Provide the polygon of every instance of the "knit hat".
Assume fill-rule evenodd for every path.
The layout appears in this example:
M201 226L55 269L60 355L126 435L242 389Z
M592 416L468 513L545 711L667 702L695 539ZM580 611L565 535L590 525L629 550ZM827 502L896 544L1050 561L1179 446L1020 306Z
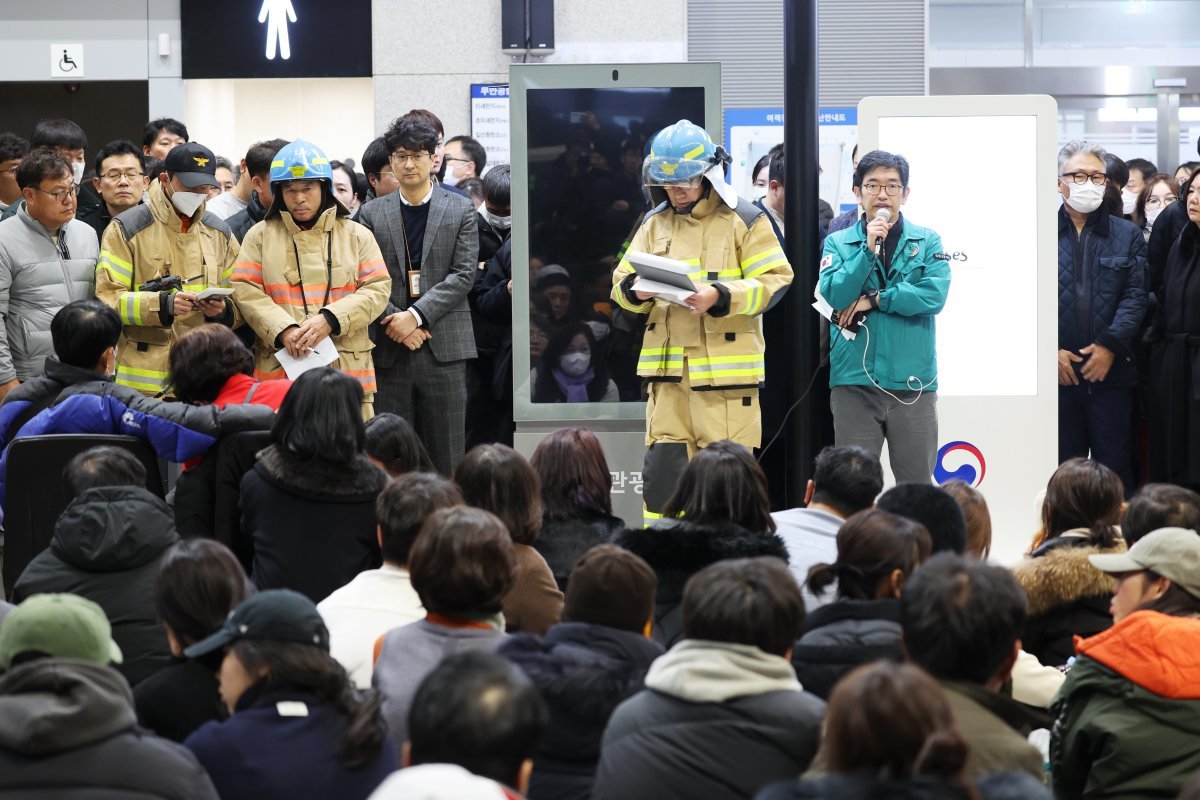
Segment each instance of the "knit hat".
M6 670L10 668L15 657L25 653L43 653L51 657L80 659L104 665L123 662L121 651L111 636L111 627L105 613L99 605L80 596L69 594L41 594L30 597L6 615L0 629L0 669Z
M642 557L615 545L605 544L591 548L578 560L569 576L562 618L566 621L596 624L634 632L642 632L653 611L658 577Z

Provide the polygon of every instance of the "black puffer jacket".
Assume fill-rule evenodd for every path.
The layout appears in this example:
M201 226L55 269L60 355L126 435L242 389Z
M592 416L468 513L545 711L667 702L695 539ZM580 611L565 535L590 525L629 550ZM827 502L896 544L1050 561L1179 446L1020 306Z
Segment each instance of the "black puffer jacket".
M639 634L605 626L573 622L554 625L543 640L528 634L519 634L506 640L496 651L521 667L538 689L550 710L550 723L539 744L527 796L531 800L585 800L590 797L604 728L617 705L643 688L644 677L652 662L665 651L661 646Z
M296 458L275 444L262 451L254 468L243 477L241 486L242 534L253 542L253 581L259 589L288 588L303 593L317 603L364 571L381 565L376 533L375 499L387 481L387 475L360 453L348 466L318 460L306 461Z
M680 523L669 527L628 529L617 536L614 543L642 557L654 570L658 579L653 629L653 639L668 648L683 638L681 605L684 587L689 578L704 568L721 560L769 556L775 556L787 563L787 546L777 534L764 532L753 533L732 524L717 528Z
M837 682L849 672L863 664L882 659L899 662L902 658L900 614L900 604L896 598L870 601L842 600L819 608L806 618L804 632L793 649L792 662L803 688L826 700Z
M0 798L24 800L217 800L217 793L204 769L187 749L137 727L129 688L124 679L110 667L72 659L42 659L17 666L0 677Z
M876 798L891 800L968 800L973 796L967 786L936 777L926 776L903 779L886 778L880 775L863 773L832 774L805 780L774 784L764 789L755 796L755 800L873 800ZM1030 795L1025 800L1035 800L1042 795Z
M588 517L558 521L543 521L539 535L533 546L545 559L553 574L560 590L565 593L569 576L575 564L582 555L594 546L611 542L614 536L625 527L623 521L613 516L596 514Z
M124 662L116 667L134 685L170 663L171 657L166 637L155 610L155 586L159 562L166 549L178 541L172 512L165 502L142 487L117 486L88 489L73 500L59 519L49 548L33 559L17 581L13 591L14 603L39 593L74 593L100 604L112 625L112 636L122 650Z

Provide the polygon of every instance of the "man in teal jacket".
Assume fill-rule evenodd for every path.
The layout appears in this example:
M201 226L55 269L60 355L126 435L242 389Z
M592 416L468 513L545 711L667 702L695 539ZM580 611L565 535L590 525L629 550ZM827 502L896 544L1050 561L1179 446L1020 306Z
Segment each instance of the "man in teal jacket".
M937 447L937 366L935 348L935 317L945 305L950 282L948 262L942 259L942 242L934 231L914 225L899 213L909 194L909 164L904 157L877 150L863 156L854 173L853 192L866 212L856 226L830 234L825 240L817 291L836 312L830 328L831 402L837 446L858 445L879 456L885 438L888 442L892 472L897 482L930 483ZM845 338L843 331L855 334L853 339Z

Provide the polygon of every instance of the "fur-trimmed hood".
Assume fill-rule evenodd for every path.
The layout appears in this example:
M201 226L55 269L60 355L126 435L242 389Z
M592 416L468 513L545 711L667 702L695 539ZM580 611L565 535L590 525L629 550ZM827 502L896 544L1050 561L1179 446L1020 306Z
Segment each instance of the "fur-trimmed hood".
M348 466L319 459L306 460L297 458L278 445L271 445L258 453L255 469L265 481L284 491L308 497L318 497L334 502L363 502L376 496L387 482L387 475L360 453Z
M784 541L776 533L762 532L751 532L732 524L718 527L681 523L669 527L631 528L618 534L615 540L616 544L642 557L654 570L658 578L658 595L660 599L682 597L683 587L691 576L708 566L721 560L767 556L775 556L787 563L788 553Z
M1120 553L1127 549L1122 540L1112 548L1102 548L1083 539L1061 539L1061 541L1052 540L1014 567L1013 574L1026 591L1029 601L1029 615L1036 616L1085 598L1109 597L1114 590L1116 582L1111 576L1093 567L1088 560L1088 556L1100 553Z

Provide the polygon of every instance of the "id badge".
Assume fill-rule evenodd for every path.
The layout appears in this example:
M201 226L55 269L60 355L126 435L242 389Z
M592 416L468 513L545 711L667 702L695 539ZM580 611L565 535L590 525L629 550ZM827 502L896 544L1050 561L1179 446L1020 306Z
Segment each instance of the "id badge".
M421 270L408 270L408 289L410 298L415 299L421 296L420 282Z

